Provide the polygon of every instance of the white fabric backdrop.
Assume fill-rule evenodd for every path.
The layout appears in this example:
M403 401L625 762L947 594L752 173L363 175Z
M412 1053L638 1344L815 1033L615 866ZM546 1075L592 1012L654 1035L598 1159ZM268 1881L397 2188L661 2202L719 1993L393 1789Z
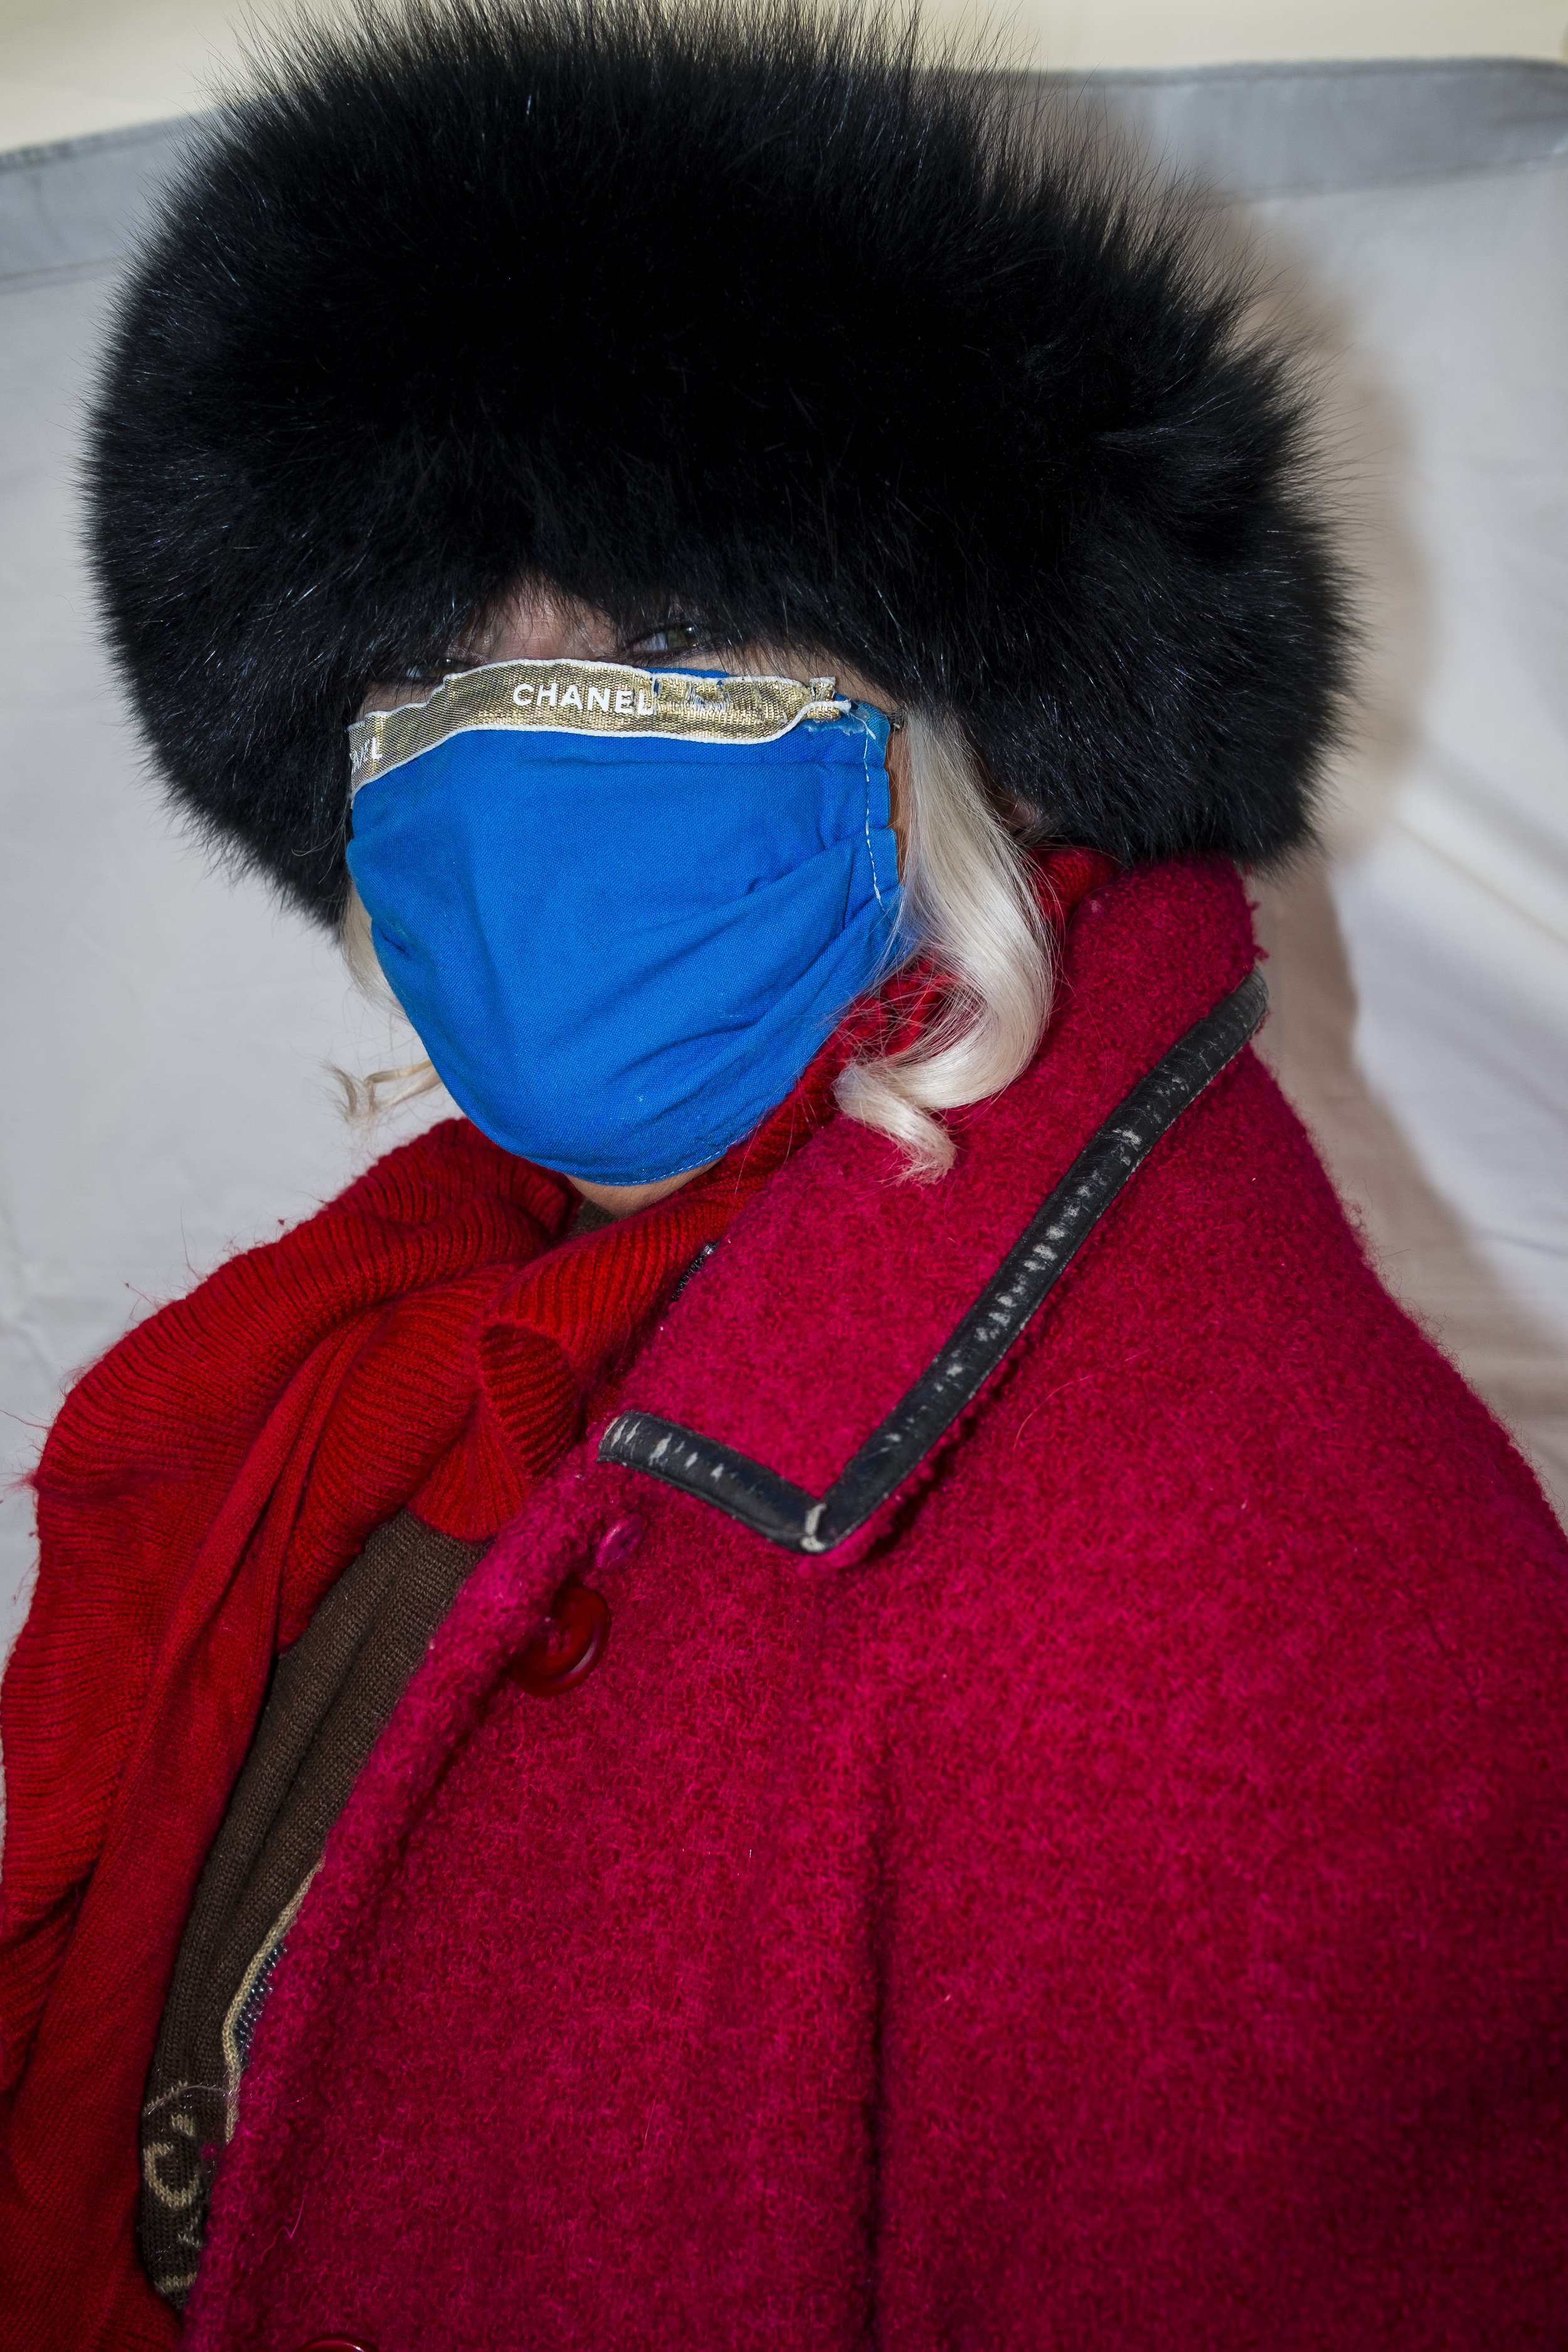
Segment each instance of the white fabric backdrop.
M1366 724L1339 779L1329 856L1258 890L1276 1008L1265 1044L1311 1125L1389 1279L1513 1429L1563 1504L1568 1498L1568 582L1564 256L1568 254L1568 69L1479 66L1111 77L1080 100L1227 189L1263 256L1266 300L1302 323L1319 354L1336 462L1364 574L1373 642ZM26 1470L68 1379L141 1313L328 1196L409 1122L368 1139L343 1123L330 1065L363 1070L402 1055L384 1020L358 1003L330 945L250 884L217 877L159 809L98 642L79 552L75 471L87 378L141 189L168 166L172 137L153 130L0 161L0 1465L13 1481ZM0 1633L17 1622L32 1559L30 1497L15 1486L0 1505Z

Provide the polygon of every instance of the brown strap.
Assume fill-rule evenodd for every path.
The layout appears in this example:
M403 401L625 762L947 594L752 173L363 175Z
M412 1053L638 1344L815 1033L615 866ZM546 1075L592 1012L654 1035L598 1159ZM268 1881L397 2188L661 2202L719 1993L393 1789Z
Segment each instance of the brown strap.
M233 2125L237 2095L254 2026L298 1906L366 1757L482 1548L440 1536L405 1511L375 1534L323 1599L304 1635L279 1658L251 1748L198 1885L180 1949L147 2087L141 2126L142 2188L138 2236L151 2283L175 2308L183 2308L199 2260L212 2182Z

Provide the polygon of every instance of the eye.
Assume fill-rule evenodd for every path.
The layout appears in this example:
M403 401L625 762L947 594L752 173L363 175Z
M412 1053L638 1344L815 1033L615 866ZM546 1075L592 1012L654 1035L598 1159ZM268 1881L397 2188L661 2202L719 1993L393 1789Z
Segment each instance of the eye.
M483 656L466 649L455 648L438 657L413 663L401 673L400 682L411 685L439 686L446 677L481 666Z
M624 653L640 657L672 658L698 652L718 651L731 641L703 622L670 619L632 640L623 647Z

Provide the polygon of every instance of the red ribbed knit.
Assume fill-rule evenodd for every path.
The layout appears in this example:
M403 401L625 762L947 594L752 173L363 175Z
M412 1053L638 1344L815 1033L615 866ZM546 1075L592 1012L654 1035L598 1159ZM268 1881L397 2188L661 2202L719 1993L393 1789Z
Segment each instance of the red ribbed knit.
M245 1254L128 1334L69 1393L36 1472L41 1559L37 1589L0 1696L8 1803L0 1934L0 2093L5 2096L5 2168L0 2187L0 2308L39 2314L38 2291L61 2266L101 2268L104 2297L142 2315L126 2343L171 2344L174 2319L135 2275L136 2121L167 1984L194 1886L247 1748L275 1653L302 1633L321 1596L373 1530L405 1506L446 1534L480 1540L510 1518L620 1374L641 1332L700 1250L833 1111L832 1083L852 1052L918 1034L937 987L917 970L846 1023L789 1097L708 1174L626 1222L562 1243L577 1196L565 1180L505 1153L463 1120L444 1123L384 1159L326 1209L275 1243ZM1060 915L1113 869L1094 852L1065 851L1042 862L1042 895Z

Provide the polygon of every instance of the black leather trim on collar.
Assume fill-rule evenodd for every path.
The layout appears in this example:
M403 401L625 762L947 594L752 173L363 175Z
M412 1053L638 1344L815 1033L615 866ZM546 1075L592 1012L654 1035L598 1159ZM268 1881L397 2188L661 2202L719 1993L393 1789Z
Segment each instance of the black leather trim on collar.
M1161 1137L1244 1046L1260 1023L1268 1000L1261 974L1256 970L1205 1018L1194 1025L1125 1097L1080 1152L935 1358L863 1444L825 1495L818 1498L735 1450L653 1414L628 1410L610 1423L598 1448L599 1460L642 1470L711 1504L784 1548L813 1555L831 1550L852 1536L921 1462L973 1398L1034 1316L1076 1253Z

